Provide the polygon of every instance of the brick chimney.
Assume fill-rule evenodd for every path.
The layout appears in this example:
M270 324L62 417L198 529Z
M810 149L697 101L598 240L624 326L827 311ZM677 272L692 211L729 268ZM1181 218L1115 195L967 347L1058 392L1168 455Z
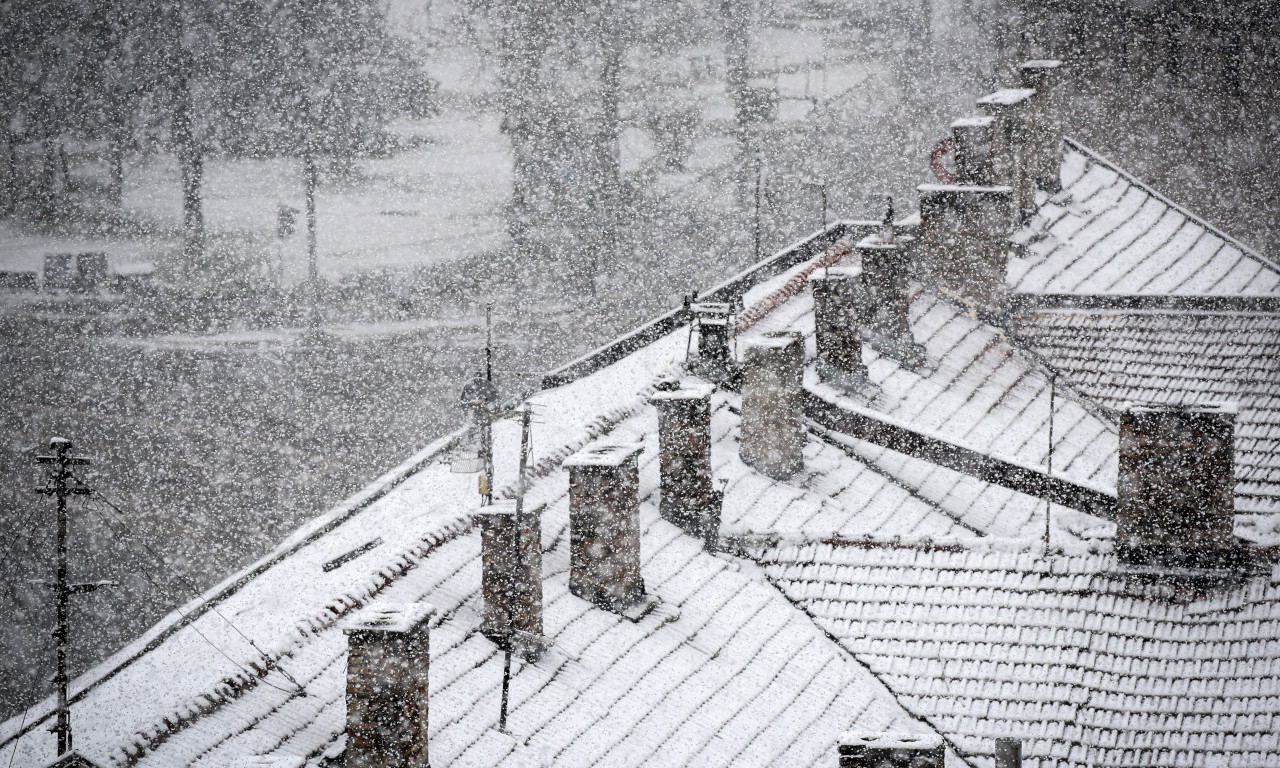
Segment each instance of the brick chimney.
M519 552L517 557L515 547L516 517L514 500L501 500L479 509L473 515L481 531L483 616L480 632L501 647L520 651L528 657L536 657L542 649L542 602L540 516L523 510L519 523ZM508 643L508 609L514 632Z
M658 412L660 465L660 515L689 534L703 540L706 547L712 550L718 547L721 504L720 495L713 487L711 461L710 386L700 384L682 388L673 381L672 386L662 387L648 399Z
M645 601L645 588L640 572L640 530L638 506L638 456L642 450L641 444L588 446L563 462L570 474L570 592L613 612L626 613Z
M1001 311L1006 305L1008 291L1006 281L1008 258L1010 247L1012 190L1007 186L962 186L925 184L920 186L921 241L919 247L919 258L922 269L933 283L959 295L986 309Z
M1234 405L1189 407L1129 405L1119 416L1119 461L1117 483L1117 551L1123 561L1135 565L1183 568L1220 568L1230 566L1238 550L1233 533L1234 511L1234 439L1235 409Z
M347 685L347 742L343 765L347 768L427 768L429 636L428 620L437 611L426 602L370 608L340 624L348 640Z
M907 250L913 239L899 236L886 240L883 233L862 238L855 247L860 257L864 303L861 314L866 320L864 327L874 347L908 367L913 367L925 362L924 350L914 340L909 320L909 297L907 281L908 263Z
M1063 118L1058 90L1062 64L1059 60L1042 59L1024 62L1019 69L1022 85L1035 90L1037 95L1033 107L1033 130L1031 139L1035 147L1031 175L1038 188L1052 194L1061 190L1061 172L1063 129Z
M866 733L847 732L841 735L838 748L839 768L945 768L945 748L940 736L933 734Z
M858 309L862 290L860 269L846 267L833 267L811 275L810 282L814 304L815 330L817 353L817 370L823 380L847 388L859 387L866 382L866 370L862 360L862 343Z
M995 739L994 760L995 768L1022 768L1022 745L1020 739L1003 737Z
M1013 188L1013 211L1022 219L1030 215L1035 209L1035 183L1033 170L1036 166L1035 90L1027 88L1009 88L999 90L978 100L977 105L984 114L997 120L996 127L993 182Z
M765 333L746 347L743 357L739 455L743 462L771 478L784 481L803 467L802 451L805 439L802 417L802 384L805 348L802 335L794 332Z

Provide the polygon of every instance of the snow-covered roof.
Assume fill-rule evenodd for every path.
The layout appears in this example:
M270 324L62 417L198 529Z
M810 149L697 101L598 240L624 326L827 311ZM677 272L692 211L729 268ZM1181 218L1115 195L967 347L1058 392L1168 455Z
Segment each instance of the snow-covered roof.
M431 603L430 752L435 765L834 765L842 732L911 734L942 739L955 760L988 767L994 734L1025 737L1028 768L1151 763L1257 765L1280 744L1280 572L1257 570L1197 597L1143 587L1115 569L1104 502L1114 498L1118 437L1107 407L1124 393L1103 393L1092 375L1117 371L1165 382L1180 375L1156 339L1184 338L1223 349L1213 364L1249 372L1277 345L1275 323L1141 327L1106 349L1092 344L1074 317L1018 318L1032 343L1006 333L929 286L911 284L910 328L926 359L905 364L871 344L864 349L868 384L849 394L805 374L806 406L871 422L907 440L887 445L813 417L806 422L805 469L786 481L770 480L738 457L740 396L725 386L712 393L712 473L723 487L722 552L713 553L658 515L657 414L648 399L662 376L703 384L681 367L689 340L688 317L676 311L546 377L546 389L527 398L534 415L532 479L525 502L542 520L546 654L535 663L515 662L508 732L497 731L502 656L480 629L480 537L470 518L477 502L473 475L451 473L447 457L461 435L449 435L286 541L278 550L180 610L71 686L77 749L103 766L228 766L270 756L294 765L337 765L344 750L346 640L338 623L394 604ZM597 441L640 446L641 573L658 607L633 621L577 598L568 591L568 457ZM813 357L813 310L804 282L826 250L854 261L852 245L875 225L848 221L783 251L730 284L755 311L736 344L779 330L800 331ZM1241 413L1246 495L1266 486L1280 459L1266 431L1270 379L1253 389L1240 386ZM0 727L0 750L15 749L15 766L40 765L52 751L49 700ZM496 489L511 495L519 447L518 424L508 418L495 426ZM1100 507L1055 505L1049 522L1054 554L1042 554L1046 502L1027 478L1068 486ZM1102 166L1073 144L1064 171L1071 200L1044 206L1084 204L1083 180ZM1059 230L1071 250L1098 255L1100 238ZM1262 540L1272 533L1255 514L1236 530ZM1156 248L1125 271L1153 269ZM1142 186L1116 172L1112 185ZM1000 471L973 471L974 458Z
M1154 191L1087 147L1070 140L1066 141L1061 176L1064 191L1046 199L1042 196L1037 214L1015 240L1026 247L1021 256L1009 259L1008 281L1014 291L1026 294L1170 297L1280 297L1280 268L1276 264Z

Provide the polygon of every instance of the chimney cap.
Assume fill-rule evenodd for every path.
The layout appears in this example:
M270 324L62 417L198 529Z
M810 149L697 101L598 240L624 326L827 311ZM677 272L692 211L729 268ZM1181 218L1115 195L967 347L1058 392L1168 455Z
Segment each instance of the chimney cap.
M937 734L923 734L899 732L884 732L878 733L859 731L847 731L840 735L839 742L841 746L861 746L879 749L913 749L924 750L935 749L944 745L941 736Z
M675 401L696 400L709 397L715 389L711 385L703 382L693 382L686 384L680 384L679 388L655 391L648 399L650 403Z
M834 280L840 280L857 278L861 275L862 271L861 267L855 266L832 266L816 272L810 276L810 283L825 281L829 279Z
M988 116L970 116L954 120L949 127L953 128L988 127L995 123L995 118Z
M1238 413L1239 409L1238 403L1234 401L1223 401L1215 403L1160 403L1127 401L1122 406L1121 410L1133 413L1194 413L1234 415Z
M473 516L507 516L514 515L515 511L516 503L514 499L497 499L486 505L477 507L473 513Z
M356 615L339 623L339 627L347 634L370 632L408 634L425 627L426 622L438 612L434 606L425 602L416 602L376 606L359 611Z
M1002 88L977 100L978 106L987 106L1010 107L1028 101L1035 95L1035 90L1030 88Z
M1063 61L1056 59L1034 59L1022 63L1019 67L1021 70L1040 69L1056 69L1062 67Z
M586 447L571 456L563 462L563 466L568 467L620 467L643 451L644 446L641 442L631 444L602 444Z
M903 235L896 236L893 242L884 242L879 234L877 233L865 237L855 245L856 250L869 251L894 251L901 250L914 239L911 236Z
M1011 186L1003 185L990 186L964 185L922 184L916 188L920 193L943 192L961 192L979 194L1011 194L1013 190Z
M773 331L761 334L758 338L753 339L747 344L748 349L785 349L797 342L803 342L803 337L800 333L793 331Z

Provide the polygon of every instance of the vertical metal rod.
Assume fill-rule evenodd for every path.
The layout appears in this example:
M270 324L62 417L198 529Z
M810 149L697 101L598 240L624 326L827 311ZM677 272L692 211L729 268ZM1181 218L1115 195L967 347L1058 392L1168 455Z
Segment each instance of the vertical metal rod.
M516 489L515 506L513 520L513 544L514 562L509 574L507 602L507 639L504 657L500 715L498 729L502 732L506 731L509 698L511 655L515 637L514 614L513 602L516 591L518 574L522 573L523 564L521 535L523 530L523 506L526 470L530 444L530 409L526 403L521 415L521 444Z
M1050 383L1048 439L1047 474L1052 481L1053 463L1053 439L1056 389L1056 373L1052 373ZM1051 507L1052 503L1050 498L1046 498L1045 524L1044 531L1044 555L1048 556L1050 549L1050 535Z
M492 382L492 325L491 321L492 309L492 304L491 302L486 305L486 343L485 350L486 358L485 367L486 380Z
M760 261L761 247L761 222L760 217L761 195L761 189L763 166L763 160L757 153L756 162L754 231L754 256L753 263Z
M57 505L56 544L57 559L56 576L56 656L57 714L56 725L59 756L72 751L72 737L68 699L67 643L68 625L68 605L69 587L67 583L68 558L67 547L67 530L68 526L66 500L67 452L69 445L64 443L55 446L55 490Z
M319 323L318 301L319 285L317 247L315 194L318 183L318 171L313 149L309 146L305 149L304 162L304 183L305 211L307 228L308 270L308 282L311 301L311 325L316 327Z
M823 180L820 187L821 194L822 216L822 231L825 232L827 228L828 218L828 207L827 188L825 180Z

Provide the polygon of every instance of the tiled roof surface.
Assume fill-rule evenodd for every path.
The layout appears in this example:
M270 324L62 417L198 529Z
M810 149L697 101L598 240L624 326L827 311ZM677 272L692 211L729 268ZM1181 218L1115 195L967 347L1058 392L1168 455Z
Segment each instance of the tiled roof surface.
M1016 292L1034 294L1185 296L1280 296L1280 271L1272 263L1141 184L1107 161L1075 143L1067 143L1062 169L1063 193L1043 201L1035 217L1015 240L1027 246L1023 256L1010 258L1007 281Z
M1234 402L1239 406L1236 434L1236 506L1241 512L1280 514L1280 374L1280 315L1265 313L1155 312L1133 311L1088 312L1076 310L1030 314L1019 317L1018 336L1071 379L1076 386L1104 406L1119 408L1127 401L1190 404Z
M927 551L811 544L762 549L758 555L769 577L898 694L904 706L953 739L962 753L989 754L995 736L1022 735L1028 766L1119 768L1140 765L1272 767L1280 750L1280 582L1262 575L1198 599L1179 597L1167 589L1140 586L1114 573L1111 555L1045 559L1034 554L987 551Z

